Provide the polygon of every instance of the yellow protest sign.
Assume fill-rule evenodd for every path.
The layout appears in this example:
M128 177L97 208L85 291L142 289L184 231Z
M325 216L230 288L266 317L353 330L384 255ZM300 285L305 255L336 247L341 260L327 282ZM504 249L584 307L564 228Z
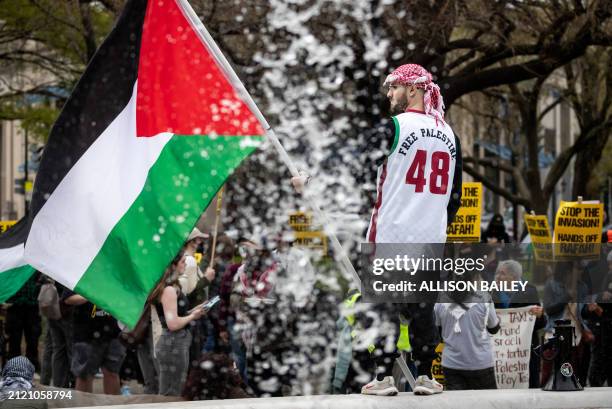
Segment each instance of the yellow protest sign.
M481 238L481 234L482 198L482 184L478 182L467 182L462 184L462 191L461 206L458 211L454 221L447 229L447 240L455 242L479 242Z
M310 231L312 226L312 215L308 213L300 212L294 212L289 215L289 224L295 232Z
M9 228L17 223L17 220L9 220L5 221L0 221L0 234L1 234L8 230Z
M600 251L600 246L603 223L603 204L595 202L568 202L562 201L558 209L555 221L554 237L555 249L560 256L598 256Z
M328 250L328 245L327 238L321 228L314 228L312 224L313 219L311 213L297 212L289 214L289 224L294 231L295 240L294 245L304 247L323 250L323 254L327 254Z
M548 222L547 216L543 215L532 215L524 214L524 220L530 235L532 245L534 249L536 259L543 261L552 261L552 238Z
M445 384L444 377L441 361L442 361L442 355L444 347L444 343L440 342L437 346L435 350L436 356L432 362L432 366L431 370L433 378L438 382L443 385Z

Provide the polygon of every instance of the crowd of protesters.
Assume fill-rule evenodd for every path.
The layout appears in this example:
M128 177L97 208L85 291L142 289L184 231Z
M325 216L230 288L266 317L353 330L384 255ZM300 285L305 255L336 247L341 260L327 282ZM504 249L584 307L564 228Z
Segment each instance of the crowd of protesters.
M50 355L49 378L41 375L40 383L92 393L95 377L101 377L104 394L119 394L127 391L121 386L124 378L138 378L144 384L143 393L185 397L189 399L230 398L252 396L278 396L313 392L301 387L296 380L297 371L312 364L293 357L295 341L309 331L314 335L318 328L312 325L321 315L301 319L302 323L310 323L309 328L298 328L301 310L321 308L324 314L333 313L333 300L325 305L325 297L318 297L315 306L314 271L307 257L299 249L283 245L281 238L240 238L233 240L226 236L219 236L214 264L206 258L209 237L195 228L150 295L142 318L133 332L127 329L112 316L80 295L46 279L37 272L8 303L6 326L8 353L4 355L5 360L22 355L20 348L24 330L27 342L27 356L40 374L38 354ZM310 350L308 359L322 361L326 353L319 350L330 345L321 339ZM41 321L48 330L48 351L38 351ZM50 286L54 293L58 311L41 306L49 302ZM206 310L202 304L216 296L220 301ZM301 275L299 286L294 286L289 274ZM290 291L291 297L278 297L278 288ZM19 323L21 333L14 329L14 320ZM289 313L279 316L279 308L283 308ZM31 314L24 314L23 308L32 310ZM196 379L210 379L206 384Z
M418 325L403 329L401 317L397 322L398 328L378 328L378 334L387 334L374 343L355 332L368 332L377 318L366 308L360 309L360 293L353 290L343 301L338 291L325 291L307 254L281 237L237 238L220 236L217 256L212 264L207 258L209 237L195 228L184 246L168 267L148 300L137 339L113 317L81 296L36 274L9 300L4 327L6 350L4 358L6 374L17 364L27 372L30 388L34 371L41 374L40 383L92 393L94 379L101 374L104 394L121 394L122 377L140 378L146 394L177 396L190 400L296 395L312 393L355 393L376 367L394 364L384 344L391 342L406 357L415 356L410 344L419 330ZM442 294L434 310L439 339L444 345L442 364L446 390L496 388L490 337L500 328L496 310L527 306L536 319L530 363L530 388L542 387L550 376L551 363L532 351L551 331L557 319L568 318L576 329L573 351L577 375L582 385L601 386L612 383L612 308L612 256L608 256L607 263L557 263L541 291L543 303L533 303L539 298L537 289L531 285L521 294L499 292L491 294L458 292ZM499 282L523 280L523 264L497 254L491 279ZM575 302L588 288L595 273L606 278L608 285L589 303ZM505 241L504 231L496 231L496 239L484 238L492 246ZM38 351L42 320L45 331L45 351ZM201 305L217 295L219 303L205 309ZM307 378L303 372L319 365L321 371ZM573 275L580 278L573 289L566 280ZM320 388L307 387L304 379L322 384ZM17 385L6 375L0 385ZM55 309L48 307L55 291L57 302ZM413 370L424 363L408 360ZM460 280L484 279L466 274ZM299 348L311 341L306 354ZM337 359L325 359L331 351ZM131 351L134 360L125 359ZM20 349L25 338L25 353Z

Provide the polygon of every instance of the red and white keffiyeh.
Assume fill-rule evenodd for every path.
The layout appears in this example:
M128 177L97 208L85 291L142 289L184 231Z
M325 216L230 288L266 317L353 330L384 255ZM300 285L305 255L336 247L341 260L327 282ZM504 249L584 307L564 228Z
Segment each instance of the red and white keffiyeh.
M385 86L394 84L405 85L414 85L418 88L424 90L424 105L425 113L432 116L438 120L444 122L444 103L441 95L439 86L433 82L431 74L421 66L417 64L405 64L394 70L386 79L384 83Z

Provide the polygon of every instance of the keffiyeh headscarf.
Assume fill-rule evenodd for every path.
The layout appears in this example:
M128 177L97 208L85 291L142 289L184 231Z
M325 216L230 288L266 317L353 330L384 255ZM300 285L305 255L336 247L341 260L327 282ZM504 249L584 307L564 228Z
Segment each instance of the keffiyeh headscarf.
M444 103L441 95L439 86L433 82L431 74L421 66L417 64L405 64L394 70L386 79L384 83L385 86L393 84L406 85L414 85L418 88L424 90L424 105L425 113L432 116L437 120L444 122Z
M2 376L0 379L0 401L8 399L9 391L24 390L32 389L32 382L35 369L33 364L24 356L19 356L9 360L6 364L2 371Z

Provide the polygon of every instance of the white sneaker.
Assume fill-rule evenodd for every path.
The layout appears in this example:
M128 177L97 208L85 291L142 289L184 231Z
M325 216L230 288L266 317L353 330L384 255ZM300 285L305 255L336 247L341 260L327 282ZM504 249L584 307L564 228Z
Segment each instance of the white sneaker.
M415 383L414 394L417 395L431 395L441 393L443 392L443 386L434 379L429 379L429 377L425 375L421 375L416 379Z
M361 392L363 394L369 395L388 396L393 396L398 394L398 390L395 386L394 378L391 376L385 376L382 381L378 381L376 378L372 381L362 387Z

